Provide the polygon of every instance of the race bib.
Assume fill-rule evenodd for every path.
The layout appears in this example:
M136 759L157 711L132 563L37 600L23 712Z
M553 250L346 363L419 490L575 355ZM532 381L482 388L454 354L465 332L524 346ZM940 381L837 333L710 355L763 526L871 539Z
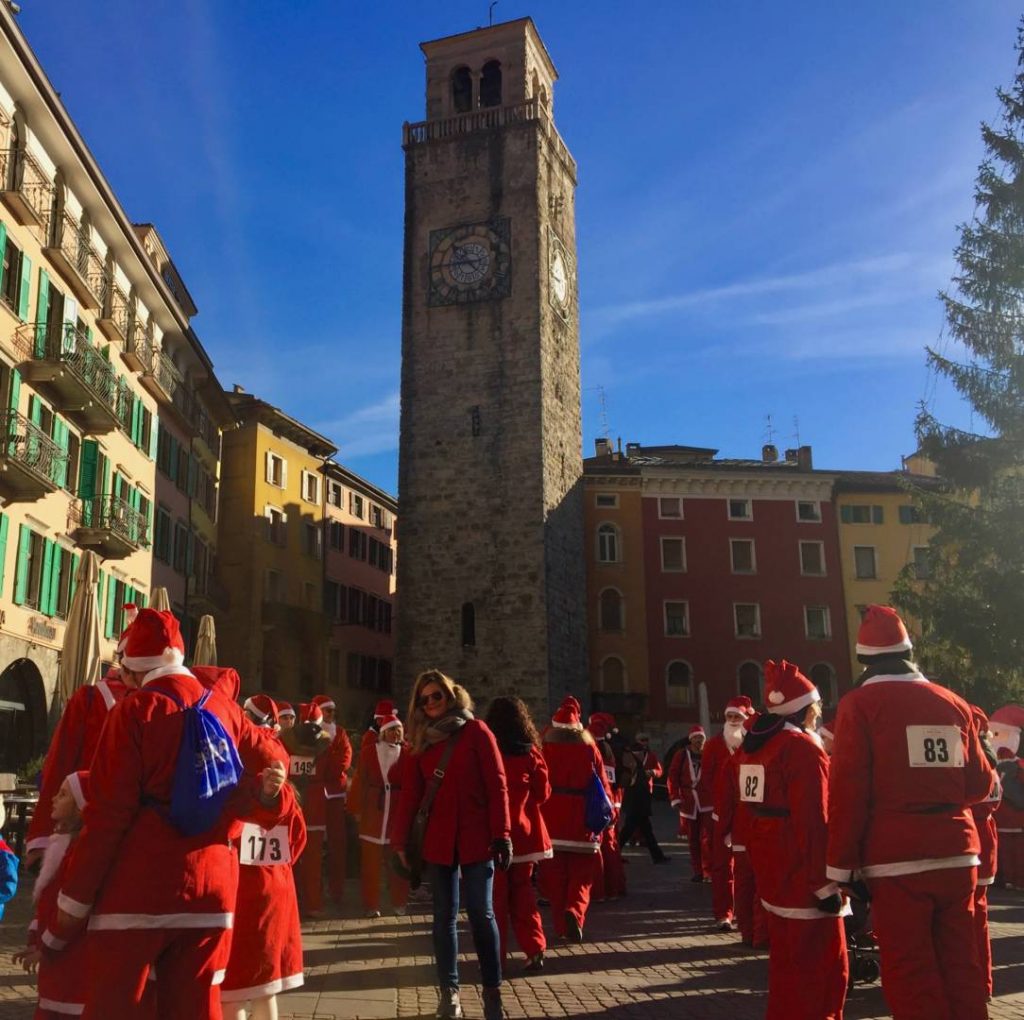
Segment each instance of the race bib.
M964 767L964 762L961 732L957 726L906 726L909 764L912 767Z
M757 765L744 764L739 767L739 788L740 800L746 802L763 803L764 799L765 771L763 765Z
M609 785L613 786L615 785L616 771L615 767L606 765L604 768L605 775Z
M254 823L243 823L240 845L240 861L241 865L263 866L286 865L291 864L291 858L287 827L280 825L268 830Z
M292 756L290 760L289 775L293 777L312 777L315 773L315 759L310 756Z

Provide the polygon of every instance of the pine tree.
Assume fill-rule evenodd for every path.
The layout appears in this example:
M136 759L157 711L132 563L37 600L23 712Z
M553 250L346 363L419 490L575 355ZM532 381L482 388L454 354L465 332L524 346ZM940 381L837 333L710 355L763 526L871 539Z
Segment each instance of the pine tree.
M960 226L955 258L959 268L950 291L941 293L948 334L963 352L953 357L928 347L930 369L950 382L973 409L972 420L984 423L981 432L944 426L923 405L915 423L920 452L933 461L947 485L940 490L916 489L914 498L928 521L937 529L929 544L930 578L917 582L908 567L893 594L898 604L920 621L924 634L917 649L923 666L988 709L1024 697L1024 18L1017 37L1018 71L1012 90L996 90L1002 110L999 126L981 125L986 157L979 169L975 191L977 208L972 222Z

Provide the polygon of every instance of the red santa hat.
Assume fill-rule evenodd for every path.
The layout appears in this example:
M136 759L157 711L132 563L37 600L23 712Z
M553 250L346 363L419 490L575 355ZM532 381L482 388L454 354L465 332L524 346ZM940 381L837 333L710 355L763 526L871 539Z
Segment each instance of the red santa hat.
M296 713L291 704L285 701L277 701L276 704L278 717L279 721L282 718L287 717L296 718Z
M243 709L258 726L276 729L279 724L278 706L272 698L265 694L258 694L250 697L243 703Z
M706 733L702 726L698 724L691 726L688 735L688 739L698 735L706 737Z
M764 668L766 695L766 707L768 712L775 715L788 716L793 714L821 699L819 692L812 682L802 674L796 665L783 660L776 664L773 660L767 660Z
M91 795L90 772L86 770L80 770L69 774L66 778L66 782L74 800L80 812L83 810Z
M753 714L755 710L751 699L745 695L739 695L730 699L727 704L725 709L725 713L735 712L746 718Z
M322 726L323 722L323 715L319 705L314 702L302 703L298 706L297 722L301 723L307 723Z
M395 708L394 704L391 700L383 699L378 701L374 709L374 719L378 721L382 719L386 718L395 714Z
M582 718L582 711L580 702L573 695L567 695L563 700L560 707L569 707L575 710L576 714Z
M379 733L384 733L387 729L400 728L404 726L398 716L393 713L382 718L379 729Z
M123 608L123 613L124 627L116 649L116 654L123 655L127 639L128 631L137 618L139 611L138 606L134 603L124 603Z
M582 725L580 717L579 705L574 698L567 698L554 714L552 718L552 724L554 728L582 731Z
M162 667L184 667L185 649L178 620L171 612L147 608L140 611L135 621L127 630L124 643L123 666L134 672L146 673Z
M617 725L613 714L602 711L591 713L590 720L591 724L596 720L600 720L606 727L609 732L614 731Z
M329 709L335 709L336 707L335 701L329 696L320 694L315 696L312 700L313 703L318 705L322 711Z
M906 627L896 611L889 606L869 605L864 612L858 632L855 652L859 656L866 656L907 653L913 649Z
M1020 747L1022 730L1024 730L1024 707L1016 704L1009 704L994 711L989 718L989 729L992 734L992 742L997 751L1002 748L1007 748L1012 752L1011 757L1017 754Z
M609 732L609 728L606 720L601 713L591 714L588 725L589 732L596 738L601 739L606 738Z

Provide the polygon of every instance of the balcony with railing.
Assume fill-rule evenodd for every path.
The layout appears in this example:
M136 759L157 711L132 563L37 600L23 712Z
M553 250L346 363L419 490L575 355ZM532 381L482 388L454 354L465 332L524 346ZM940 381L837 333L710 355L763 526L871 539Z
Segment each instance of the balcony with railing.
M166 352L151 346L146 353L141 381L144 387L157 399L174 412L184 428L193 433L197 433L198 423L197 406L194 396L189 390L185 379Z
M68 528L78 546L95 550L103 558L122 559L149 544L149 525L147 516L129 505L126 501L110 495L103 495L97 497L80 499L73 502L69 511Z
M52 210L54 191L53 180L35 156L21 148L9 148L0 152L0 192L19 223L45 227Z
M29 419L17 411L9 410L0 414L0 487L11 501L33 501L57 490L65 481L69 454L57 445L51 438Z
M122 357L127 367L133 371L142 372L146 371L151 358L152 341L149 326L144 320L137 318L132 314L129 318L126 330L126 337L122 352Z
M48 225L48 242L43 250L53 264L63 275L84 307L95 309L102 306L105 272L103 262L91 244L91 233L87 224L76 219L65 210L57 221Z
M103 283L103 298L97 324L108 340L115 343L126 344L129 338L129 299L122 289L107 276Z
M444 140L530 122L537 122L559 158L565 165L575 181L577 174L577 165L554 125L547 107L535 97L524 102L505 106L483 108L445 118L439 118L416 123L406 123L403 127L403 147L407 148L431 142Z
M119 379L112 366L92 343L84 331L68 323L51 325L42 322L22 324L15 332L14 343L22 376L31 382L47 386L58 409L76 420L83 430L90 433L107 433L118 427L120 420L118 414Z

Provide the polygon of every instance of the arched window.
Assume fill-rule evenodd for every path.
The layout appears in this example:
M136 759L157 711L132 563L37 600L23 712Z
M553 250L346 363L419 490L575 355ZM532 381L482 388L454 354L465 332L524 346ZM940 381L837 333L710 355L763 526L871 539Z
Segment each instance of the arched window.
M622 631L624 627L624 601L620 592L613 588L607 588L601 591L599 613L600 627L601 631Z
M480 104L481 108L502 106L502 75L500 63L495 59L484 64L482 71L480 86Z
M597 558L599 562L610 563L619 562L619 534L618 529L614 524L606 523L599 526L597 533Z
M738 679L739 693L750 698L755 707L760 707L763 701L763 675L761 666L757 662L747 661L740 665L738 671Z
M665 675L667 704L673 707L687 707L695 704L692 667L687 662L679 660L668 664Z
M835 669L830 664L820 662L811 667L810 678L820 693L824 706L833 706L837 703L838 695Z
M476 646L475 621L475 608L472 602L467 602L462 605L461 614L461 634L463 646Z
M462 66L454 70L452 74L452 99L453 107L456 113L470 112L473 107L473 86L472 75L468 67Z
M625 667L623 661L615 656L610 656L601 662L601 692L625 692Z

